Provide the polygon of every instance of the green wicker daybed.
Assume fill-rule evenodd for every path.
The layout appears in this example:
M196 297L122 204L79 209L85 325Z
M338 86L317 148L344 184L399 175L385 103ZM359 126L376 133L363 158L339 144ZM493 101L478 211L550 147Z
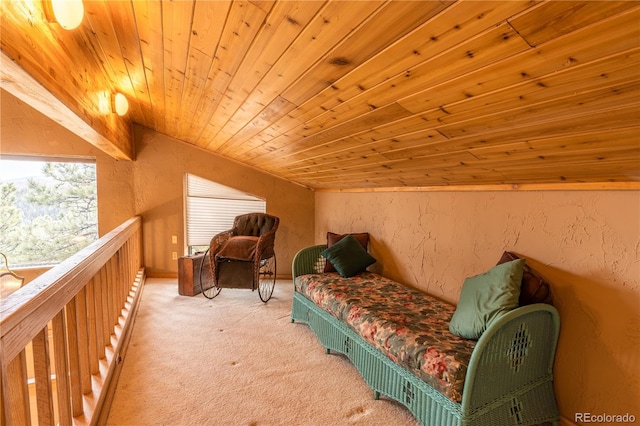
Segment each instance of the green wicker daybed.
M449 328L456 307L426 294L370 272L363 271L347 278L336 272L325 272L321 254L328 246L316 245L299 251L293 261L294 294L291 321L308 324L329 353L333 351L346 355L372 389L377 400L381 394L404 404L423 425L488 425L533 425L547 422L558 423L559 417L554 394L552 370L559 330L559 318L555 307L545 303L536 303L503 312L489 323L478 339L463 338L452 333Z

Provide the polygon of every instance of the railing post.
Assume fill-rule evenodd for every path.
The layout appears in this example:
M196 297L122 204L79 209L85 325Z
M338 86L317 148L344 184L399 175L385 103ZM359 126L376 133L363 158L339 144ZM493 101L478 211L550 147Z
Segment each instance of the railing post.
M54 318L52 322L52 326L54 346L54 353L56 373L56 386L59 416L59 425L66 425L71 424L72 417L71 410L71 400L69 376L69 359L64 310L61 310Z
M4 416L7 425L27 425L31 424L31 420L27 380L26 352L23 349L16 357L7 364L2 361L2 392L4 400L3 406L5 411Z
M86 292L87 324L88 349L90 373L93 375L99 373L98 341L97 337L96 318L95 283L95 276L87 284L85 288Z
M67 319L66 323L69 353L69 366L70 376L71 394L72 416L75 417L83 414L82 390L81 375L81 367L80 358L78 350L79 341L78 341L76 301L74 297L66 306L66 313Z
M86 292L86 287L83 287L78 293L75 298L77 329L77 347L80 366L80 373L82 389L82 393L86 395L92 392L90 364L88 346L87 325L87 315Z
M48 327L44 327L36 336L32 341L36 390L37 404L38 422L39 426L55 425L53 406L53 393L51 381L50 355L49 351L48 334Z

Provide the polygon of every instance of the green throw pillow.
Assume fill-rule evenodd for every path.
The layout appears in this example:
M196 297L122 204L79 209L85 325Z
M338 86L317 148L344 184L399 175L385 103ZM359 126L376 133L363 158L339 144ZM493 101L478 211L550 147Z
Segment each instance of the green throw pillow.
M463 285L458 304L449 325L450 332L463 338L478 339L492 321L506 312L519 306L520 287L525 259L520 259L501 264L480 275L467 278Z
M371 256L353 236L349 234L333 245L321 252L322 256L329 260L339 274L345 278L353 276L365 270L370 265L376 262L376 259Z

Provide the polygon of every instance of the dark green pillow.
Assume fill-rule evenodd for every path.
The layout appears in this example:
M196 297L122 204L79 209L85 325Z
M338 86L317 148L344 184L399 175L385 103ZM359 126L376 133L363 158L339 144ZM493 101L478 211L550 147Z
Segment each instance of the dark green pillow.
M322 251L321 255L327 259L341 276L347 278L364 271L367 267L376 262L376 259L372 257L352 235L348 235L330 247Z
M491 322L506 312L519 306L520 287L525 259L519 259L510 262L499 264L483 274L467 278L464 282L456 309L449 325L450 332L463 338L478 339L486 329Z

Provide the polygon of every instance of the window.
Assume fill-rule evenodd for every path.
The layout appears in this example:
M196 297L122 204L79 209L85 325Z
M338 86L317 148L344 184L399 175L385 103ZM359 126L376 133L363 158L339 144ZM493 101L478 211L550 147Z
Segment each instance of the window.
M254 212L266 212L266 201L250 194L219 184L192 174L186 174L186 231L189 254L206 251L212 237L218 233L232 228L235 217L242 214Z
M12 268L40 266L47 266L59 263L98 239L96 169L94 160L86 160L13 156L3 155L0 160L0 251L8 257Z

